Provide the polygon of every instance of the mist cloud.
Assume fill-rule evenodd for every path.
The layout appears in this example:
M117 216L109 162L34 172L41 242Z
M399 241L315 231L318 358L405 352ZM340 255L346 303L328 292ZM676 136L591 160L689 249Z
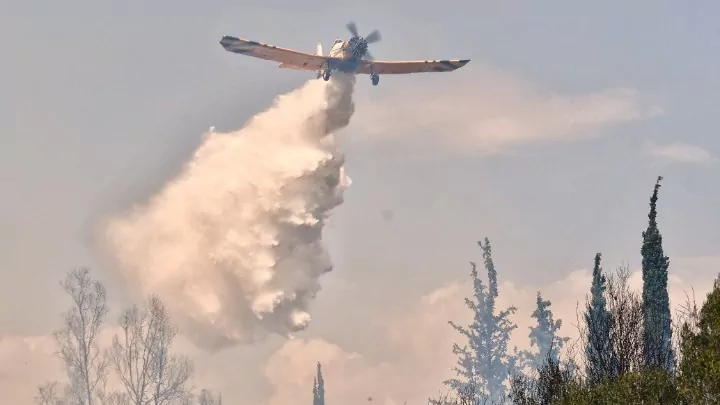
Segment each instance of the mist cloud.
M718 161L716 157L707 150L699 146L689 144L681 142L676 142L665 145L648 145L646 148L646 152L653 157L673 162L686 163L696 163L705 164Z
M611 88L588 92L573 92L557 93L528 82L517 76L474 62L463 69L448 74L424 75L415 81L401 78L385 81L384 87L394 87L393 91L377 100L370 97L358 100L362 108L353 127L359 133L352 138L372 142L385 141L400 137L407 137L415 142L425 138L435 147L447 148L457 152L482 155L508 153L526 145L592 137L614 126L630 122L648 119L663 114L663 110L634 88Z

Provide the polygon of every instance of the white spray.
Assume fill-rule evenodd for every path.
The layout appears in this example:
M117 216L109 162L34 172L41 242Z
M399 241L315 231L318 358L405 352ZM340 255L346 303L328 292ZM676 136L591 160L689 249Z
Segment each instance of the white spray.
M344 155L339 151L333 132L347 125L354 111L352 95L355 76L337 74L328 82L313 79L301 88L279 97L270 109L254 117L239 131L228 133L210 132L182 173L162 188L147 204L124 216L110 220L105 229L107 249L131 285L141 294L158 294L183 332L199 346L212 350L235 344L252 342L272 332L286 336L307 327L310 320L308 305L320 289L319 278L333 266L320 239L324 223L332 209L342 203L344 190L351 184L343 169Z

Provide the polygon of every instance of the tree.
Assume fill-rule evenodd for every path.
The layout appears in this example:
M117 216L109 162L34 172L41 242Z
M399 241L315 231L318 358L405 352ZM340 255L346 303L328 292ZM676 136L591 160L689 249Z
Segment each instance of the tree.
M186 356L179 356L169 353L177 331L171 324L167 311L158 297L153 295L148 298L148 308L142 311L135 305L124 312L120 318L121 336L115 335L112 346L108 352L112 366L125 389L125 393L130 404L137 405L168 405L185 401L191 396L191 388L187 386L192 373L192 365Z
M586 373L588 381L592 384L600 382L605 378L610 377L612 373L611 366L611 357L612 355L610 341L610 317L606 307L606 300L604 294L606 286L606 279L602 272L602 268L600 267L601 253L596 253L591 288L591 298L590 303L586 305L585 321L587 329L586 360Z
M524 374L519 372L513 374L511 381L511 385L509 397L514 405L548 405L557 403L563 399L566 392L573 387L576 382L572 368L573 364L569 362L561 363L559 359L553 352L553 350L547 350L540 363L533 366L537 376L536 378L531 378Z
M38 395L34 399L35 405L67 405L67 402L61 397L57 391L57 382L49 382L39 387L38 388Z
M219 394L216 396L212 394L209 390L203 389L197 398L197 405L222 405L222 396Z
M715 281L713 290L709 293L705 302L698 313L694 310L692 320L683 324L681 336L682 359L680 363L680 389L684 397L688 399L689 403L717 403L720 399L720 277Z
M657 225L657 214L656 205L662 176L658 176L650 202L649 222L647 229L642 233L643 241L641 250L642 258L643 293L643 317L644 343L643 350L645 365L652 368L661 368L668 372L673 370L675 360L671 344L672 337L670 307L668 289L668 278L669 258L663 254L662 238Z
M552 303L548 300L543 300L540 291L538 291L536 302L537 307L531 316L537 320L537 324L533 327L529 327L530 331L529 335L531 347L537 346L539 352L535 354L526 350L521 352L520 355L524 362L523 366L528 366L534 369L540 369L549 355L553 363L559 362L559 351L569 339L568 337L558 337L557 332L562 324L562 320L554 321L552 312L549 308Z
M313 393L313 405L325 405L325 397L324 380L322 374L321 365L318 361L317 366L316 378L314 378Z
M313 382L313 405L317 405L318 404L318 400L317 381L317 377L314 377Z
M473 311L473 321L467 328L457 325L450 320L449 324L468 339L468 345L461 347L457 344L453 344L453 352L459 356L458 365L454 370L460 378L451 379L444 382L460 394L461 399L472 393L478 402L478 398L486 396L494 402L505 397L506 391L504 383L515 368L516 358L506 352L511 333L517 327L509 319L509 315L515 313L516 308L512 306L496 315L495 310L495 300L498 296L497 273L492 257L490 242L486 237L484 245L480 240L478 244L482 249L485 267L488 273L488 289L478 276L476 263L471 262L471 274L475 301L465 298L466 306Z
M63 360L70 383L68 393L73 403L89 405L94 405L104 398L104 387L107 377L107 360L103 357L97 341L100 328L109 310L106 304L106 292L104 287L100 282L92 280L88 268L79 268L68 273L62 285L67 294L72 298L73 306L63 315L64 327L58 330L53 334L59 347L59 356Z
M589 384L581 382L572 382L561 389L562 396L560 400L553 402L554 405L630 404L634 405L649 404L661 404L665 405L684 404L681 400L673 377L660 370L645 370L638 372L632 372L611 380L605 380L598 384Z
M642 331L643 323L642 300L638 293L630 289L628 283L630 272L627 266L619 267L616 273L607 278L606 291L605 289L607 307L610 317L609 339L612 350L612 368L613 376L621 376L631 372L641 370L643 362L643 335Z

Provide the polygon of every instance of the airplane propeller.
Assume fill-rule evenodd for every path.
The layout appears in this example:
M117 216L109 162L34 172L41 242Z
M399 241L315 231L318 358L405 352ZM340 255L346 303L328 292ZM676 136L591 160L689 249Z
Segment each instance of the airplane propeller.
M365 39L369 44L377 42L381 40L381 36L379 31L376 29L366 36Z
M370 60L374 59L367 49L369 44L378 42L382 39L380 32L376 29L374 30L364 38L359 35L356 23L351 21L345 25L349 31L353 36L350 41L354 54L360 57L366 56Z
M358 32L356 24L354 22L350 22L345 25L354 37L358 37L360 36Z

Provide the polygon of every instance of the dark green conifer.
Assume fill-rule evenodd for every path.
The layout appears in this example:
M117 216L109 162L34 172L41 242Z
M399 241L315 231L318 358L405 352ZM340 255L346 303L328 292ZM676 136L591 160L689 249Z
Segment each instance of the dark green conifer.
M653 368L660 368L672 373L674 366L674 355L671 345L672 331L668 287L668 278L669 258L663 254L662 238L657 225L657 214L656 205L662 176L658 176L650 202L649 223L646 231L642 232L643 240L641 251L642 259L643 293L643 319L644 337L643 354L646 366Z
M321 369L321 365L318 361L317 366L317 373L314 379L313 390L313 405L325 405L325 398L324 381Z
M602 269L600 265L601 253L597 253L594 260L593 278L592 278L590 303L586 306L585 321L587 329L586 360L586 371L588 382L592 385L612 376L612 348L610 342L610 316L604 294L606 287L606 277L602 273Z

